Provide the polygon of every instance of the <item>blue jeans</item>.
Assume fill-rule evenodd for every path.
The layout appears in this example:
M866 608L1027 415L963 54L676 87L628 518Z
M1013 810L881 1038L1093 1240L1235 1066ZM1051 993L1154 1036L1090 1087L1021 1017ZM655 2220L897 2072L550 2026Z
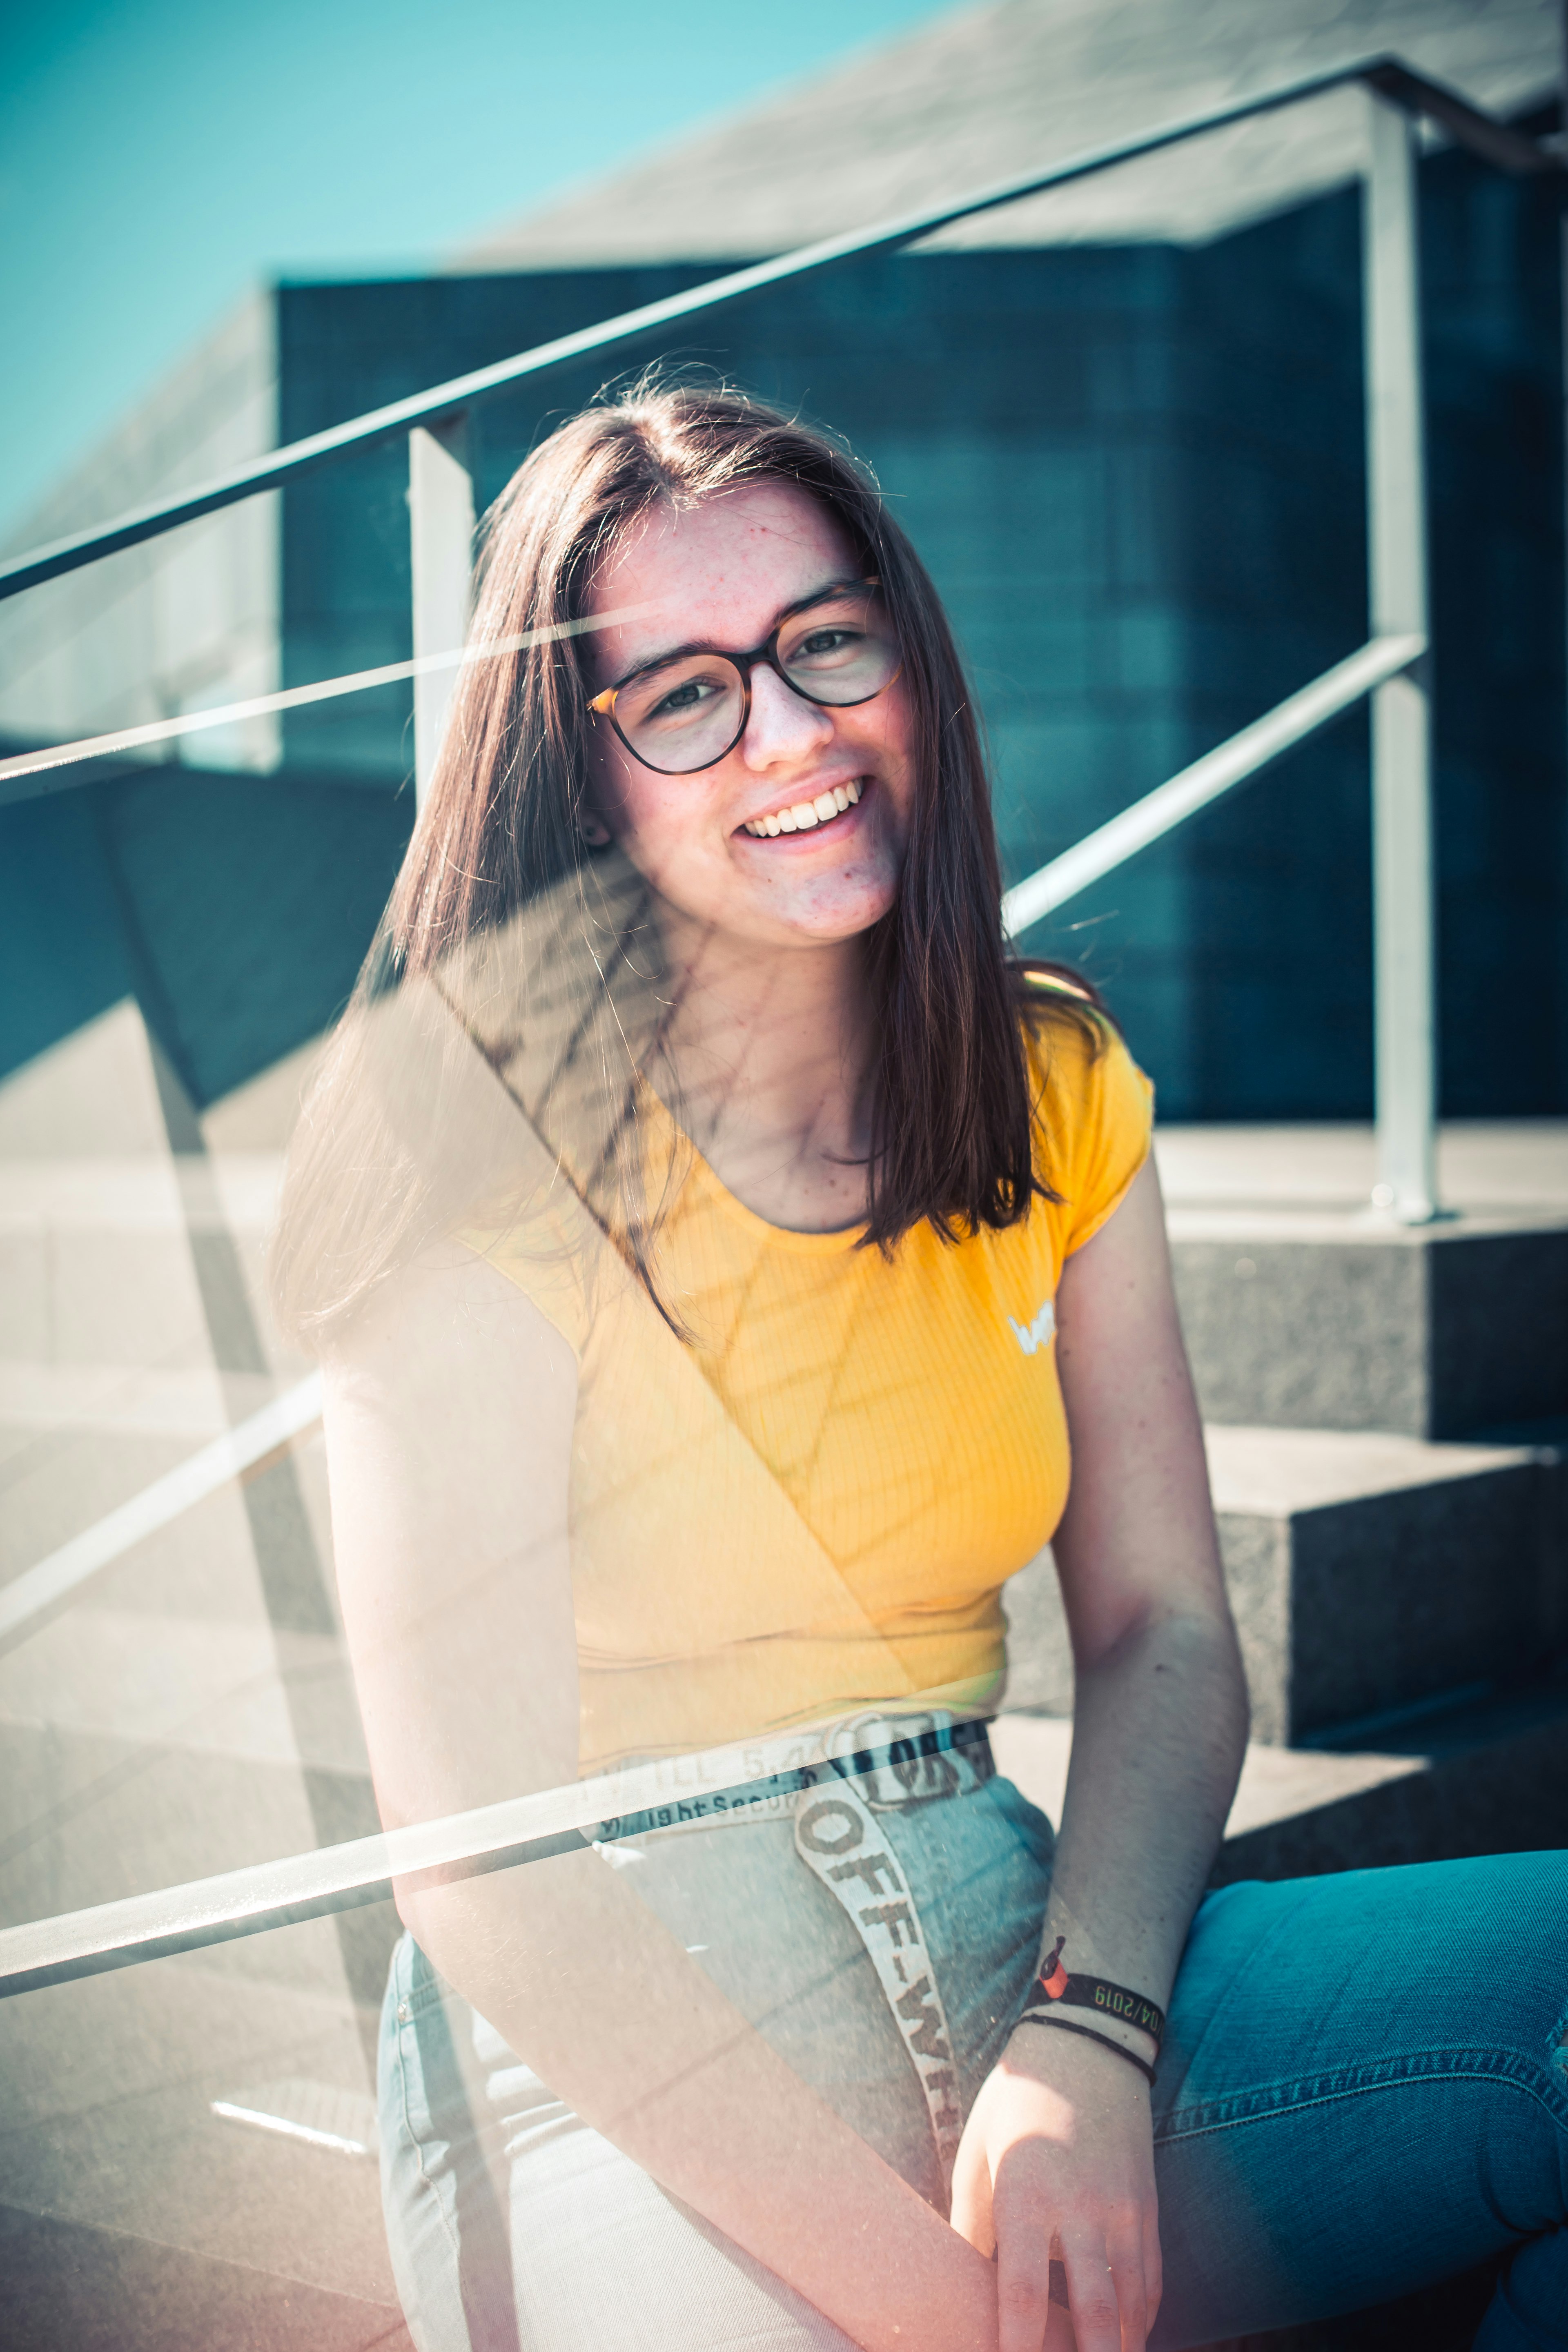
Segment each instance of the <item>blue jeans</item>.
M1537 1853L1226 1887L1199 1906L1177 1979L1153 2105L1165 2292L1152 2343L1161 2352L1367 2307L1503 2254L1508 2260L1477 2343L1488 2352L1568 2347L1568 1853ZM853 2352L839 2329L581 2122L453 1995L406 1937L395 1954L384 2011L380 2072L384 2204L399 2291L418 2352ZM647 1840L624 1864L638 1892L790 2063L933 2203L942 2198L925 2101L855 1930L799 1861L787 1823L761 1822ZM1002 2046L1033 1971L1052 1856L1050 1823L999 1779L977 1792L885 1819L937 1964L967 2106Z

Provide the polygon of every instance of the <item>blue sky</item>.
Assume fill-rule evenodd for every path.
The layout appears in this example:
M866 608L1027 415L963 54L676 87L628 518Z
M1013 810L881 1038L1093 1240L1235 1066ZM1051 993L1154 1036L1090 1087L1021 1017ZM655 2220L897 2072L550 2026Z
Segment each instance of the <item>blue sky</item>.
M942 13L952 0L788 0L788 5L737 7L732 0L681 0L679 7L534 0L45 0L24 16L20 0L0 0L0 309L5 357L0 371L0 535L10 537L50 484L259 278L416 269L526 203L609 168L672 135Z

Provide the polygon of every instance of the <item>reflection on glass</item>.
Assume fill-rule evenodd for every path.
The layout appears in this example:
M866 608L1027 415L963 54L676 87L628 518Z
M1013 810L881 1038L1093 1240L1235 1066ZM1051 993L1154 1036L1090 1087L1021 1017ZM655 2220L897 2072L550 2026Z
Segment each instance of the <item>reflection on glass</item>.
M1560 1856L1204 1891L1237 1777L1247 1717L1150 1159L1151 1088L1089 983L1006 950L985 772L971 700L935 590L868 478L833 442L735 394L648 388L573 419L531 456L489 516L475 624L439 764L358 988L326 1047L217 1107L125 1004L0 1106L37 1402L5 1459L15 1559L36 1580L5 1625L0 1706L13 1766L10 1916L24 1919L385 1831L445 1840L443 1859L395 1869L395 1897L5 2004L30 2178L9 2191L37 2233L118 2214L128 2304L189 2333L199 2260L291 2282L291 2341L406 2333L420 2352L1052 2347L1214 2341L1437 2277L1453 2251L1520 2246L1509 2291L1550 2312L1562 2269L1551 1967L1565 1902ZM1006 1724L1006 1584L1050 1545L1062 1591L1075 1723L1070 1779ZM1472 2158L1533 2066L1510 2211ZM68 1136L75 1096L92 1105L93 1152L28 1159L28 1135ZM1487 2064L1435 2074L1420 2053L1463 2040Z

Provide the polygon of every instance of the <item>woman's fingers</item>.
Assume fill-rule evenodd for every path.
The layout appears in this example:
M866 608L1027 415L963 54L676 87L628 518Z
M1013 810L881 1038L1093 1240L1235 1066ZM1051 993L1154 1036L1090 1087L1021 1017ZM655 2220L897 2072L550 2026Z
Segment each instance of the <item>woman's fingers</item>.
M952 2229L987 2260L995 2251L996 2237L992 2205L992 2179L983 2139L965 2131L956 2158L952 2187L950 2219Z
M1106 2251L1119 2312L1122 2352L1143 2352L1148 2332L1152 2324L1158 2299L1151 2300L1142 2231L1135 2220L1127 2231L1111 2235Z
M1040 2352L1052 2303L1062 2303L1064 2285L1078 2352L1142 2352L1160 2302L1157 2271L1152 2291L1145 2259L1144 2234L1135 2217L1108 2242L1104 2233L1091 2229L1053 2233L1039 2226L1002 2231L996 2257L1000 2352Z
M1049 2315L1053 2241L1047 2228L1014 2228L1001 2232L997 2252L998 2352L1040 2352ZM1089 2352L1082 2336L1079 2337L1079 2352Z
M1123 2352L1123 2336L1118 2280L1109 2259L1104 2236L1098 2232L1063 2234L1062 2258L1067 2275L1069 2304L1078 2352ZM1135 2339L1138 2352L1142 2352L1142 2339ZM1140 2305L1142 2299L1140 2265Z

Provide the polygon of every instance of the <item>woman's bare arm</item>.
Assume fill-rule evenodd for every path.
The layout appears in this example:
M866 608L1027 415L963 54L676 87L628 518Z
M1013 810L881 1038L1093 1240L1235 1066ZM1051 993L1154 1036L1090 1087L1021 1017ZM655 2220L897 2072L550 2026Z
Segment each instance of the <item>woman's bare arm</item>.
M383 1818L390 1827L575 1779L578 1745L576 1658L567 1542L567 1492L576 1380L571 1350L529 1301L481 1261L456 1250L404 1278L363 1315L326 1370L326 1416L338 1582ZM994 2273L774 2053L616 1873L590 1851L399 1896L405 1919L436 1966L562 2097L645 2168L816 2304L869 2352L991 2352L995 2343Z
M1077 1665L1075 1726L1069 1776L1045 1930L1047 1948L1063 1935L1068 1967L1131 1988L1164 2006L1234 1792L1247 1734L1246 1687L1217 1553L1200 1424L1173 1301L1158 1180L1151 1161L1103 1229L1066 1265L1058 1291L1058 1364L1073 1447L1072 1495L1054 1546ZM954 2222L983 2252L998 2245L1001 2352L1037 2352L1046 2320L1049 2259L1054 2246L1066 2264L1079 2352L1140 2352L1159 2302L1160 2271L1148 2089L1124 2060L1053 2025L1021 2027L972 2114L955 2181ZM1096 2017L1094 2023L1148 2058L1147 2040Z

